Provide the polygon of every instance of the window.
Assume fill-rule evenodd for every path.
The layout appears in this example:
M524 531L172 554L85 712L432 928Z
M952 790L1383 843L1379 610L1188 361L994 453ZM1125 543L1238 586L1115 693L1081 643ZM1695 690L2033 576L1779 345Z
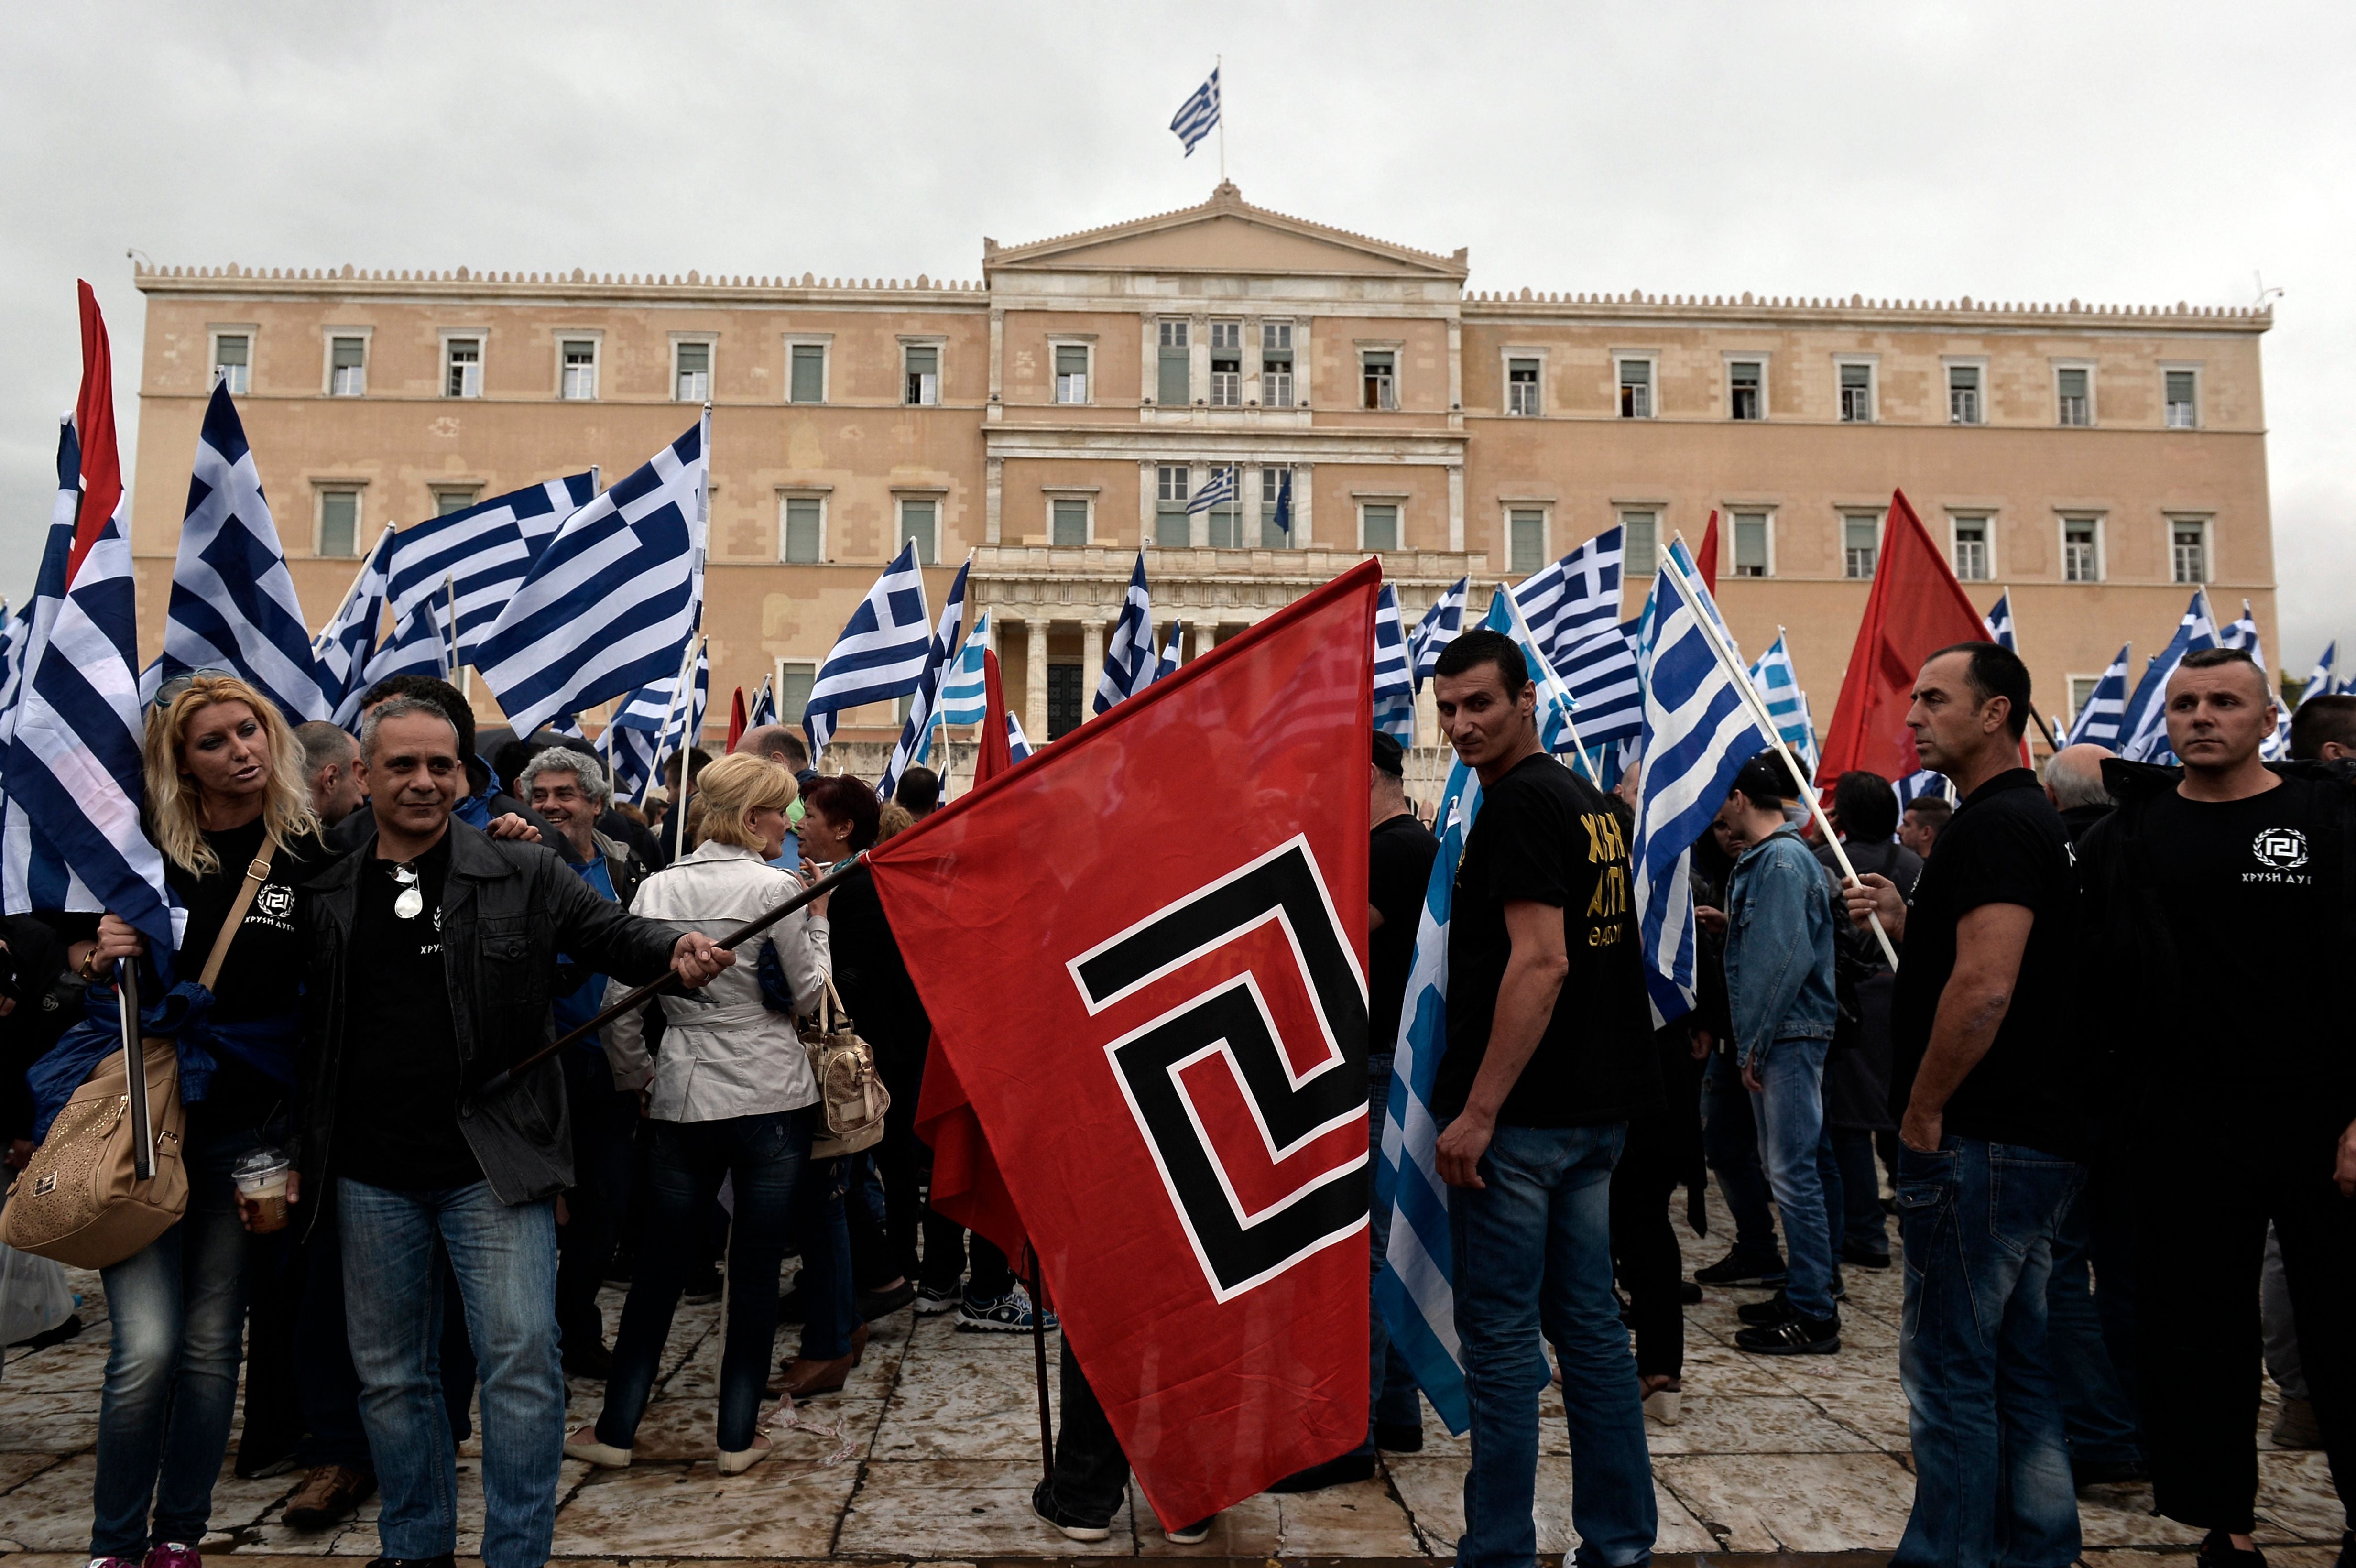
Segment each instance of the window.
M1985 581L1991 577L1991 520L1984 517L1956 517L1952 519L1954 568L1958 581Z
M560 395L563 400L594 400L597 394L597 343L594 340L564 340L561 347L562 368Z
M1211 322L1209 404L1218 407L1236 407L1241 404L1243 324L1239 321L1228 320Z
M674 346L674 400L701 404L711 400L712 344L701 341L680 341Z
M2173 581L2176 584L2202 584L2209 580L2209 567L2206 548L2206 524L2197 520L2175 519L2169 524Z
M789 349L788 400L793 403L823 403L826 392L826 346L819 344L793 344Z
M1764 366L1762 361L1730 361L1729 366L1730 386L1730 418L1738 421L1757 421L1764 418Z
M2197 382L2196 371L2185 370L2167 370L2164 375L2165 424L2169 429L2193 429L2198 427Z
M1769 515L1762 512L1734 512L1732 516L1733 573L1737 577L1764 578L1770 573Z
M1621 511L1620 517L1624 540L1623 578L1653 576L1658 570L1658 520L1656 512L1647 509Z
M479 486L444 486L434 489L436 517L448 516L466 509L475 504L479 495Z
M366 338L337 336L330 340L330 395L358 397L365 394L365 360Z
M2072 676L2069 677L2071 701L2072 723L2075 723L2075 716L2083 711L2085 705L2091 700L2102 679L2100 676Z
M482 344L480 338L447 338L444 345L444 396L451 398L479 398L482 393Z
M1269 407L1291 407L1294 403L1294 351L1293 323L1286 320L1261 323L1262 350L1262 403Z
M1086 498L1054 497L1050 501L1050 543L1061 547L1083 547L1088 543L1088 524L1089 504Z
M789 723L798 723L808 706L819 668L815 662L798 661L780 661L777 667L776 692L779 715Z
M1507 514L1507 569L1510 574L1526 575L1537 571L1546 563L1546 514L1542 508L1512 508Z
M2061 367L2056 370L2057 423L2066 427L2086 427L2093 423L2090 387L2091 372L2083 367Z
M1515 357L1507 361L1507 411L1509 415L1535 417L1541 413L1540 392L1540 359Z
M1654 416L1653 380L1653 366L1651 360L1630 358L1618 361L1619 417L1630 419L1646 419Z
M1287 480L1293 471L1288 466L1266 466L1260 470L1260 490L1261 516L1260 546L1265 549L1292 549L1292 539L1288 530L1278 528L1277 514L1279 499L1285 492ZM1290 500L1296 517L1300 499L1296 489Z
M1874 418L1873 388L1873 367L1870 363L1843 362L1837 365L1839 401L1838 417L1842 422L1871 422Z
M781 559L789 563L815 563L823 560L824 500L818 496L787 496L782 503Z
M1159 465L1154 543L1161 549L1185 549L1191 544L1190 521L1186 507L1191 496L1189 469L1182 464Z
M1191 364L1189 347L1189 324L1183 319L1162 319L1159 324L1159 349L1156 400L1164 406L1185 407L1191 400Z
M1368 410L1394 410L1398 407L1396 378L1397 361L1396 352L1391 350L1365 350L1361 353L1363 387L1362 408Z
M1843 520L1843 570L1845 578L1869 581L1874 575L1878 556L1879 514L1845 514Z
M1077 663L1049 664L1047 670L1047 738L1053 741L1078 728L1085 717L1083 707L1085 677L1088 675Z
M2062 521L2064 581L2071 582L2099 582L2102 579L2099 542L2099 519L2093 517L2065 517Z
M1948 368L1948 382L1951 424L1976 425L1984 422L1982 372L1978 366L1953 365Z
M1362 503L1361 511L1362 550L1369 551L1397 550L1399 547L1399 507L1396 503Z
M939 400L939 368L940 348L936 345L912 345L904 348L905 391L904 401L906 406L936 406Z
M251 337L244 334L223 334L215 336L213 347L214 377L234 396L244 395L249 389Z
M903 546L912 540L916 542L916 557L919 564L931 565L938 562L937 532L938 502L929 498L903 498L899 504L900 520L899 541Z
M1089 400L1088 393L1090 349L1086 344L1055 344L1053 347L1054 368L1054 401L1062 404L1086 404Z
M320 518L317 554L322 557L351 558L357 555L359 528L359 492L352 489L327 489L320 493Z

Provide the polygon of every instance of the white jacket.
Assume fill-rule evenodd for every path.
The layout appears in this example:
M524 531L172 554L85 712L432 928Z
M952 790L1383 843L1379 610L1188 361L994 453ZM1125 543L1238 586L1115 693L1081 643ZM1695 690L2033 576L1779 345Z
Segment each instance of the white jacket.
M736 962L699 990L660 997L666 1022L658 1059L648 1060L641 1018L636 1009L618 1018L607 1031L605 1047L617 1088L637 1089L652 1081L649 1115L673 1122L705 1121L797 1109L818 1102L818 1088L793 1020L764 1005L756 973L764 951L774 949L801 1016L815 1014L830 965L829 923L798 910L736 949ZM632 912L679 931L719 938L774 908L798 891L799 882L748 848L708 841L669 868L647 878L634 896ZM631 988L617 980L609 982L608 1003Z

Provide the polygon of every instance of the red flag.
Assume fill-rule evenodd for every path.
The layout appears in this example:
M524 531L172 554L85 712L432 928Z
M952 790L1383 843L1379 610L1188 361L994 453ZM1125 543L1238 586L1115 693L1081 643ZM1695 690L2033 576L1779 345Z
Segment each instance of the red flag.
M1697 557L1697 561L1705 588L1714 599L1717 592L1717 579L1719 552L1719 512L1714 507L1710 512Z
M1824 746L1818 778L1835 779L1844 771L1864 768L1896 781L1920 770L1912 733L1903 725L1915 677L1928 654L1955 643L1989 640L1985 624L1901 491L1894 492L1869 596Z
M726 748L727 752L734 753L747 726L746 704L743 688L735 688L733 695Z
M76 405L75 428L80 450L83 491L66 578L70 583L106 521L114 515L123 495L113 406L110 340L93 292L86 281L78 281L78 299L82 349L83 373Z
M1159 1519L1174 1525L1205 1517L1363 1441L1367 1416L1367 1154L1364 1085L1369 645L1380 569L1370 561L1355 568L871 853L877 891L940 1037L1045 1271L1065 1330ZM1205 811L1211 791L1234 808Z

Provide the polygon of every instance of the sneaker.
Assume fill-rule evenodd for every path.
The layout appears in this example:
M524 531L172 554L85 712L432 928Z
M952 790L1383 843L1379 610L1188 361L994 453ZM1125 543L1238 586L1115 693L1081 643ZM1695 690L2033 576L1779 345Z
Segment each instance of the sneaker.
M1886 1270L1891 1266L1893 1257L1888 1250L1874 1251L1859 1243L1845 1243L1840 1254L1843 1263L1872 1270Z
M705 1305L718 1302L722 1298L723 1289L721 1277L717 1265L707 1265L699 1273L691 1273L685 1286L683 1299L688 1305Z
M919 1288L915 1300L915 1310L917 1317L929 1317L949 1312L958 1307L961 1298L960 1287L953 1286L944 1289L927 1285Z
M2233 1547L2227 1531L2211 1530L2202 1542L2194 1560L2199 1568L2265 1568L2263 1553L2255 1549L2244 1551Z
M1206 1540L1216 1515L1188 1525L1164 1531L1165 1539L1170 1544L1186 1546L1199 1544Z
M1717 1264L1695 1271L1693 1278L1699 1285L1726 1285L1782 1286L1788 1280L1785 1266L1780 1259L1771 1256L1762 1259L1749 1257L1738 1253L1730 1253Z
M1772 1355L1835 1355L1840 1349L1837 1317L1809 1321L1794 1316L1780 1322L1740 1329L1735 1339L1736 1348L1750 1353Z
M2281 1403L2280 1413L2270 1434L2271 1442L2276 1449L2312 1450L2323 1447L2323 1435L2311 1401L2284 1397Z
M1752 1326L1770 1326L1788 1320L1796 1316L1784 1291L1780 1290L1764 1300L1740 1305L1737 1310L1738 1320L1742 1324Z
M1108 1519L1101 1521L1083 1518L1063 1509L1054 1500L1050 1482L1043 1481L1034 1486L1032 1500L1034 1514L1061 1531L1067 1539L1083 1542L1099 1542L1109 1539L1111 1522Z
M1031 1332L1033 1328L1033 1309L1027 1293L1021 1286L995 1300L962 1300L958 1307L957 1328L961 1332ZM1040 1314L1040 1327L1052 1331L1060 1327L1055 1313L1051 1310Z
M376 1491L377 1482L373 1473L337 1465L323 1465L313 1469L285 1506L282 1520L288 1528L306 1531L325 1530L354 1515L359 1506Z
M202 1557L194 1544L168 1541L152 1545L143 1559L143 1568L202 1568Z

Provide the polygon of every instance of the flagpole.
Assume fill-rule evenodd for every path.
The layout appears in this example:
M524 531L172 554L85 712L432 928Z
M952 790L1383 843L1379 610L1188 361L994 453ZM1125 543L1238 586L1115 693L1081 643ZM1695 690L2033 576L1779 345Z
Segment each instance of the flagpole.
M681 777L677 798L671 805L676 818L674 860L684 857L688 795L691 785L691 752L700 736L686 733L692 713L692 696L690 688L696 655L704 641L700 630L691 640L687 661L675 683L672 706L685 705L680 716L682 729L678 753ZM669 720L667 713L665 724L666 735Z
M1224 101L1226 85L1223 73L1223 56L1215 54L1215 75L1219 78L1219 98L1217 122L1219 134L1221 174L1222 185L1226 181L1226 170L1225 159L1225 127L1226 120Z
M1600 790L1609 788L1601 778L1598 763L1589 755L1572 716L1574 702L1551 666L1550 658L1539 647L1523 612L1509 585L1500 582L1499 590L1509 607L1516 628L1526 645L1536 656L1547 688L1559 701L1561 710L1580 760L1586 766L1590 779Z
M686 645L681 669L675 677L672 690L667 699L662 726L656 731L655 754L650 761L649 787L659 783L661 763L660 747L668 737L669 726L676 713L681 687L691 677L692 663L699 635L691 635ZM675 807L680 803L674 801L669 804ZM614 717L618 718L619 709Z
M361 564L346 593L339 602L338 609L321 631L320 635L335 624L336 619L339 618L344 606L349 603L369 570L376 549L381 548L384 537L395 532L395 525L388 524L380 536L378 544L363 556ZM370 640L372 645L377 627L370 626Z
M1772 745L1783 761L1849 885L1862 887L1862 883L1823 809L1820 794L1782 737L1762 698L1752 684L1746 670L1726 645L1707 606L1709 602L1697 591L1672 552L1663 557L1666 568L1672 572L1721 667L1726 670ZM1899 955L1877 914L1869 913L1869 920L1893 973L1899 966Z

